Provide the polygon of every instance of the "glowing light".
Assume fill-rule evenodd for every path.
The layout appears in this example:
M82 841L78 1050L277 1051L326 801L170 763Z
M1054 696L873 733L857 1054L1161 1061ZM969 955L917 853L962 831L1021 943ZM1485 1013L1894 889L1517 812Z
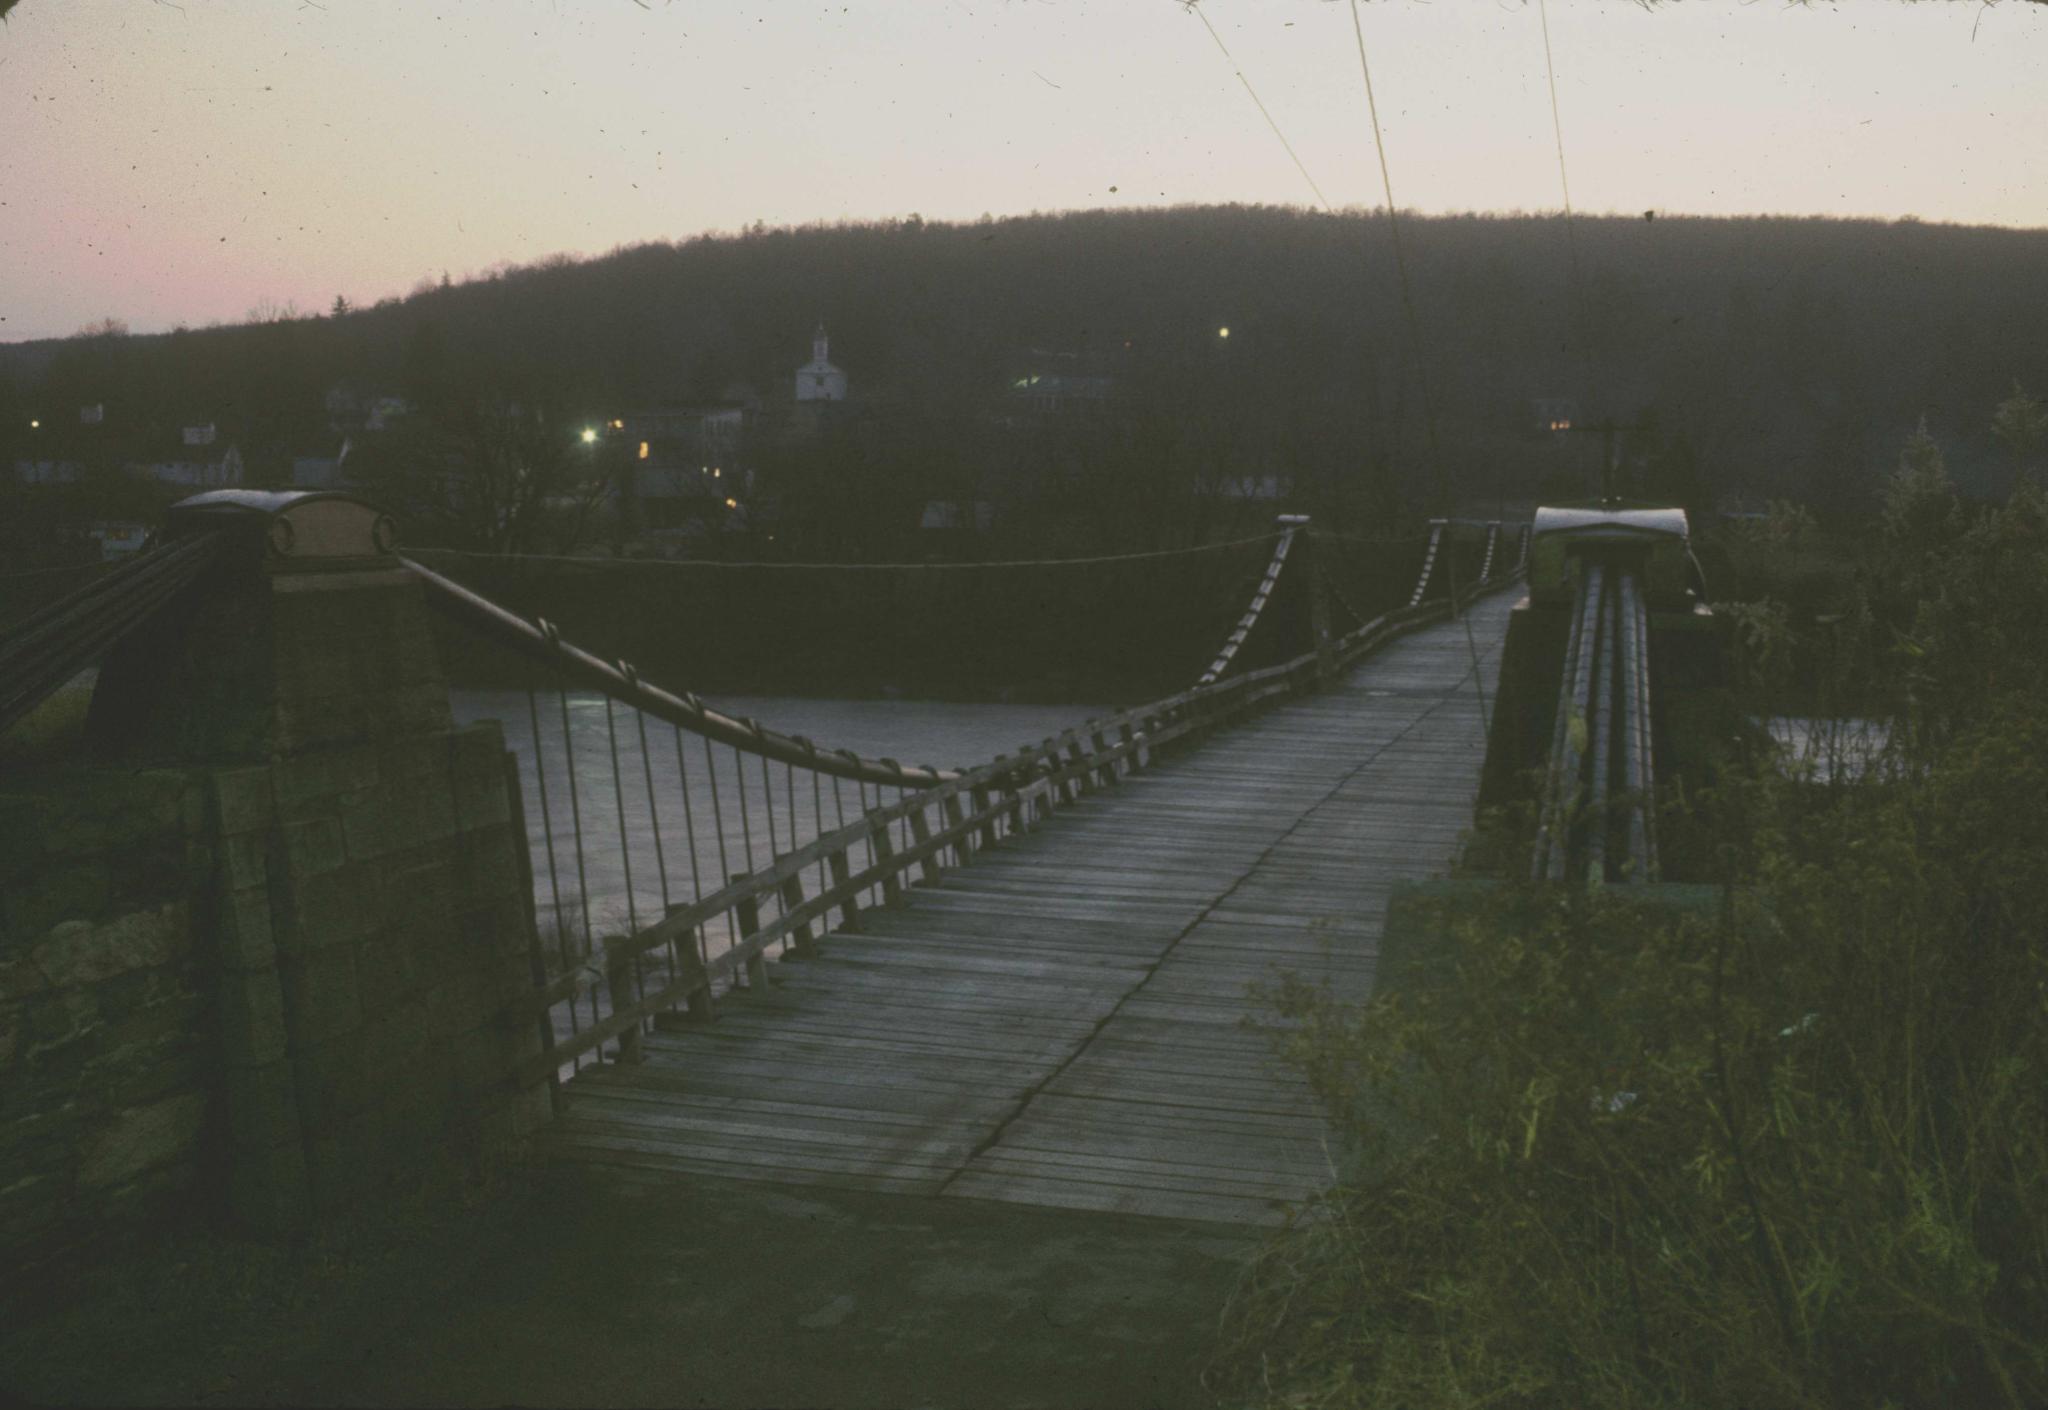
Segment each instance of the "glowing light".
M1231 329L1227 326L1223 326L1218 329L1217 336L1221 339L1227 340L1231 335Z
M598 437L598 431L594 428L585 427L581 432L580 437L581 441L586 444L594 443Z
M615 419L610 423L613 430L624 430L624 424L622 419Z
M738 506L737 499L729 497L725 500L725 504L728 509L736 509Z
M722 473L721 469L717 467L713 467L710 471L712 477L717 478L721 477Z
M40 425L40 419L31 419L29 425L31 429L39 429Z
M650 455L650 443L646 441L640 441L638 448L638 459L643 460L649 459Z

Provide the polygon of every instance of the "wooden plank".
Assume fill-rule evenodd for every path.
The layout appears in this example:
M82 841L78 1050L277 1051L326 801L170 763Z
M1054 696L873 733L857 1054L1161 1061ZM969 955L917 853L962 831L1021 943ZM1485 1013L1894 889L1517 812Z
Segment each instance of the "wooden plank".
M1246 986L1294 970L1362 995L1371 985L1387 888L1396 879L1441 871L1469 814L1480 734L1462 625L1407 635L1323 695L1304 698L1133 773L1162 739L1145 721L1081 727L1026 753L1045 767L1028 791L1043 804L1065 797L1052 825L987 846L996 823L1035 810L1016 790L908 798L871 832L880 864L857 875L843 853L824 896L783 896L818 951L800 965L753 964L758 982L726 997L719 1021L648 1035L640 1064L591 1068L564 1089L570 1115L548 1139L563 1157L702 1176L882 1189L1234 1223L1270 1222L1329 1179L1328 1131L1315 1098L1247 1019L1279 1026ZM847 907L845 893L935 860L942 847L976 852L972 871L943 871L881 910ZM1178 717L1181 735L1214 727L1216 701L1243 702L1287 679L1267 671L1257 680L1190 701ZM1482 603L1471 613L1475 635L1492 651L1505 624L1505 603ZM860 933L814 934L827 900L843 924L858 919ZM887 825L909 819L916 845L893 852ZM931 830L924 810L937 807L944 831Z

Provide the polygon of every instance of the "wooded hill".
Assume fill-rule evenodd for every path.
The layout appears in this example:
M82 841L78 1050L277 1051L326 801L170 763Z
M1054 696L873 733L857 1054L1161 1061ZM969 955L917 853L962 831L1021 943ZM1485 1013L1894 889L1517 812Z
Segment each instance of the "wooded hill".
M1125 422L1154 428L1086 461L1091 486L1110 488L1124 453L1149 436L1149 454L1291 475L1300 505L1354 523L1396 502L1431 507L1424 388L1450 486L1481 505L1590 485L1597 437L1538 435L1529 401L1567 398L1578 420L1648 418L1642 487L1700 503L1713 497L1804 498L1825 514L1860 509L1906 433L1924 415L1966 491L2000 493L2010 472L1986 431L1993 405L2015 381L2048 386L2048 232L1809 218L1580 218L1572 232L1554 216L1403 217L1412 290L1422 327L1422 380L1408 343L1385 216L1230 206L748 230L498 271L345 313L230 327L0 347L0 464L24 454L30 414L60 425L90 402L131 426L214 420L241 445L252 479L271 480L325 436L324 391L338 382L426 401L474 388L554 407L565 417L720 396L745 383L771 404L784 402L821 316L858 402L916 421L934 492L973 480L987 454L989 415L1035 352L1098 355L1118 379Z

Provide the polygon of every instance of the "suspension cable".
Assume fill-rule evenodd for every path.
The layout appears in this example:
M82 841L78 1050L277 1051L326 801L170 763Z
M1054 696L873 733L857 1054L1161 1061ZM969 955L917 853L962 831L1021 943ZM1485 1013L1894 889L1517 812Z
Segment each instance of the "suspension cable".
M723 569L774 569L800 571L872 571L883 572L1005 570L1091 566L1189 556L1218 552L1271 541L1276 536L1270 532L1244 538L1182 548L1071 558L1004 560L965 562L779 562L760 560L671 559L495 553L451 548L407 548L412 557L453 557L512 563L529 562L608 568L656 568L674 570Z

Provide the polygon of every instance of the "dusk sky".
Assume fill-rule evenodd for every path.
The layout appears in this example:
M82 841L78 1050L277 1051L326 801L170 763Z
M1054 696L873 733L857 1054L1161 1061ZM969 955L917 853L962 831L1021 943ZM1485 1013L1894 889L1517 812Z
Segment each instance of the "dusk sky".
M1175 0L887 0L825 5L779 0L551 0L20 0L0 30L0 341L66 334L108 315L143 331L240 319L260 303L324 310L337 293L367 303L441 275L749 224L1232 201L1301 204L1315 199L1200 21ZM1574 203L1581 212L1816 213L2032 226L2048 224L2048 11L2043 5L1687 3L1646 10L1623 0L1551 0L1549 17ZM1397 199L1420 211L1556 209L1560 197L1537 7L1505 0L1388 0L1363 10ZM1202 0L1204 10L1331 204L1381 203L1348 6L1319 0Z

